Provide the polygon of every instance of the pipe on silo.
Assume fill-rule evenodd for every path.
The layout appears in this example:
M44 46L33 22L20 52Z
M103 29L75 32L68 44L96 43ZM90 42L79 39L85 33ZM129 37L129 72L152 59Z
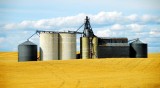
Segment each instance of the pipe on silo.
M59 33L59 54L60 60L63 60L76 59L76 34L74 33L63 32Z
M40 32L40 58L42 61L51 60L58 60L59 56L58 58L58 51L59 53L58 46L58 35L59 37L58 33L52 32Z

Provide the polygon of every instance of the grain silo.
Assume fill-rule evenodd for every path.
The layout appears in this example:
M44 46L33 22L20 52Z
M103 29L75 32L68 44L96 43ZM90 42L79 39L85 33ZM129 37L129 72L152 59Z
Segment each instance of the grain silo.
M65 32L60 32L59 35L59 56L60 60L63 60L76 59L76 34L75 33Z
M89 57L89 38L87 37L81 37L81 41L80 39L81 43L81 58L84 59L88 59Z
M37 61L37 45L29 41L27 41L19 45L18 46L18 60L19 62L24 61Z
M93 42L93 49L92 52L93 50L92 58L98 58L98 38L97 37L93 37L92 44Z
M138 39L137 40L131 43L130 44L130 57L135 58L147 58L147 44L143 43Z
M97 50L96 46L98 45L93 43L97 43L96 39L93 37L96 37L93 32L92 28L90 24L88 16L86 16L85 23L84 24L83 37L81 37L80 42L80 50L81 58L84 59L89 59L97 57L96 56L96 52L95 51Z
M58 46L59 48L58 43L58 38L59 34L55 32L49 31L43 31L41 32L40 33L40 58L42 61L49 60L58 60L59 56L58 58L58 51L59 53Z

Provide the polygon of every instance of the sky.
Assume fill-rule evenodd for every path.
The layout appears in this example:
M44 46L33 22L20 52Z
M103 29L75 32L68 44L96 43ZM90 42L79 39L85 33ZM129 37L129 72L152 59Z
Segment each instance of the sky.
M91 25L94 32L96 36L101 37L126 37L130 40L137 38L140 38L141 41L148 44L148 52L160 52L160 4L159 6L160 0L0 0L0 51L17 51L19 44L24 42L37 30L43 30L60 31L77 30L79 26L81 26L84 22L85 16L89 16ZM39 46L39 36L34 35L30 40ZM77 50L79 50L79 40L77 35ZM83 31L83 28L79 30L79 31Z

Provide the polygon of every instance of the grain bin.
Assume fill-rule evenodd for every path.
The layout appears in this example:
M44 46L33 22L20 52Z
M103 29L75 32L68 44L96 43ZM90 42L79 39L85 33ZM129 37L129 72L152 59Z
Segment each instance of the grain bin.
M147 44L143 43L138 39L137 40L131 43L130 44L130 57L135 58L147 58Z
M80 42L81 40L81 58L84 59L88 59L89 57L89 37L81 37L80 40L81 38Z
M59 53L58 46L59 48L58 43L58 35L59 37L58 33L49 31L43 31L45 32L40 32L40 58L42 61L51 60L58 60L58 51Z
M18 60L19 62L24 61L37 61L37 45L29 41L27 41L19 45L18 46Z
M76 34L75 33L65 32L60 32L59 35L59 54L60 60L63 60L76 59Z

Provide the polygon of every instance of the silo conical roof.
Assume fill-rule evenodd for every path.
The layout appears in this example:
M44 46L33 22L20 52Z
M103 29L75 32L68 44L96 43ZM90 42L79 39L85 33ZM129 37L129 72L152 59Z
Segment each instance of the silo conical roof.
M37 45L32 42L28 40L24 42L19 45Z
M130 44L145 44L143 42L138 39L133 42Z

